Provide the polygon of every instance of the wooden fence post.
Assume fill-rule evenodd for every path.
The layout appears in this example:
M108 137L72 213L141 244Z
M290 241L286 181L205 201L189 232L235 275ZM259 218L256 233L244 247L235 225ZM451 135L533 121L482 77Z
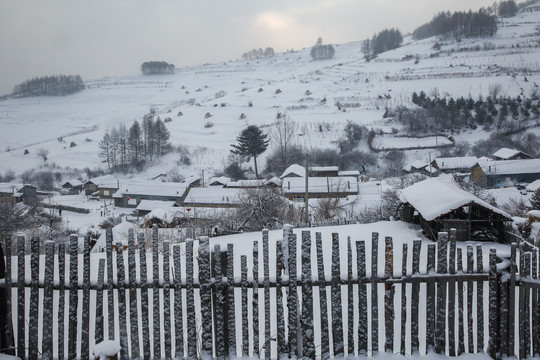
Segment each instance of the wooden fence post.
M489 330L488 353L494 360L498 351L497 346L497 301L497 280L496 257L496 249L490 249L489 262L490 267L489 278Z
M321 315L320 319L321 323L320 325L321 329L321 360L327 360L330 356L329 338L328 317L328 308L326 284L326 278L324 268L324 261L322 245L322 236L320 232L316 232L316 243L317 261L318 275L320 306L320 311Z
M153 356L155 360L161 359L161 339L160 302L159 270L159 248L158 227L154 223L152 230L152 278L153 282L152 295L153 299L152 303L153 313L152 319L153 337Z
M197 345L199 341L197 333L195 315L194 294L194 290L193 247L193 239L186 239L186 303L187 325L188 340L187 343L187 357L191 359L197 357Z
M242 254L241 259L241 287L242 321L242 357L249 357L249 332L248 309L248 303L247 290L248 286L247 273L247 256Z
M400 346L400 354L405 356L406 352L406 327L408 323L407 318L407 304L406 287L406 283L402 282L401 285L401 324L400 335L401 339ZM407 275L407 264L408 248L408 244L404 243L402 253L402 278L405 278Z
M198 256L198 261L199 271L198 276L200 287L201 319L201 339L202 343L201 348L201 357L205 358L213 356L212 329L212 303L211 280L209 237L202 237L199 239Z
M252 283L252 314L253 336L253 357L260 357L259 344L259 303L258 299L259 261L259 252L258 241L253 241L253 263L252 274L253 278ZM294 324L296 324L296 320Z
M140 358L139 337L138 314L137 292L136 283L136 268L137 268L135 260L135 240L133 228L128 229L128 266L129 284L130 288L128 293L129 297L130 330L131 355L131 359L136 360Z
M98 344L104 340L104 336L103 307L103 293L104 283L105 263L105 259L99 259L98 270L97 286L96 295L96 304L95 327L94 336L95 344Z
M141 232L138 236L140 267L141 296L141 319L142 335L143 353L143 357L145 360L149 360L151 355L150 349L149 318L148 314L149 308L149 302L147 266L146 246L145 235Z
M468 336L467 334L468 352L470 354L474 353L474 335L473 337L474 330L473 323L474 325L473 312L473 281L469 280L467 282L467 322ZM467 245L467 273L472 274L474 270L474 253L472 245Z
M236 318L235 305L235 298L234 275L234 259L233 244L227 244L227 274L228 286L227 290L228 300L227 308L228 312L227 328L228 336L228 352L229 358L237 358L236 339L236 329L235 322Z
M163 250L163 319L164 335L165 359L170 360L172 357L171 327L171 311L170 282L170 243L167 239L162 242Z
M90 235L87 233L84 237L83 243L84 247L83 254L83 288L81 332L81 352L80 356L82 360L88 360L90 357L90 274L91 270L90 261Z
M215 244L213 252L214 266L213 276L215 281L215 297L214 310L215 316L214 320L215 328L215 355L217 359L221 359L225 358L226 352L225 329L225 293L223 287L222 258L220 244Z
M174 311L175 333L175 358L184 358L184 338L183 315L182 286L182 282L181 275L182 277L180 246L175 244L173 247L174 275Z
M515 316L515 312L516 280L516 274L517 270L516 255L517 246L516 242L511 244L510 267L509 296L508 311L508 345L509 353L506 355L511 356L515 355Z
M117 277L117 282L118 286L117 290L118 298L119 330L119 338L121 350L121 360L126 360L130 358L128 352L129 351L128 342L126 318L126 300L125 277L125 270L123 254L123 247L121 242L117 242L116 245Z
M70 279L69 302L69 324L68 357L71 360L77 358L77 349L76 345L77 337L77 325L78 303L78 293L77 289L78 283L78 238L75 234L70 237Z
M65 314L65 259L66 259L65 255L66 251L65 244L58 244L58 271L59 275L58 314L58 346L58 359L63 360L65 356L65 328L64 324Z
M347 308L348 306L347 315L348 322L347 329L347 356L350 357L354 355L354 309L353 292L352 257L352 249L351 238L349 235L347 238Z
M462 280L458 280L457 284L458 300L458 348L457 355L461 355L465 352L464 339L464 335L466 327L464 320L464 285ZM457 270L460 274L463 270L463 261L462 248L457 248Z
M419 292L420 286L418 282L413 282L411 286L412 286L411 298L411 354L415 354L419 352ZM412 271L413 275L418 275L420 270L420 253L422 244L421 240L413 240L413 246Z
M336 357L344 353L343 338L342 314L341 283L340 255L339 248L339 233L332 233L332 268L331 297L332 319L333 349L333 355Z
M378 351L379 336L378 321L379 312L378 311L378 246L379 234L374 232L372 235L372 245L371 268L371 303L372 313L371 330L372 350L373 354Z
M449 340L448 345L450 356L456 356L456 339L455 335L456 323L456 283L455 279L456 269L456 229L451 229L449 235L449 255L448 272L451 275L448 284L448 336Z
M429 352L434 350L435 340L435 331L429 331L429 329L436 330L435 317L435 307L436 303L435 294L435 282L433 278L435 274L435 244L428 244L427 265L427 270L428 276L426 289L427 287L426 310L426 351Z
M30 301L30 308L28 326L28 336L29 340L28 353L28 359L35 360L38 358L38 327L39 305L39 262L40 253L39 238L31 238L31 278Z
M108 340L115 340L115 310L116 308L114 302L114 289L112 251L112 247L113 237L112 228L108 228L106 231L106 248L107 270L107 287L108 305L107 309L108 327Z
M285 325L284 315L283 296L282 281L283 265L283 255L282 248L283 244L280 240L276 244L276 304L277 326L277 334L276 338L277 344L277 358L280 358L280 354L286 354L285 333L286 332Z
M435 352L441 354L445 354L446 334L447 298L447 282L442 279L438 279L436 288L437 292L436 297L436 316L435 337ZM437 249L437 274L448 274L447 256L448 232L438 232Z
M315 359L315 356L313 316L313 289L311 283L312 279L311 266L311 231L302 231L302 245L301 249L302 269L302 308L301 321L302 327L302 341L303 357L309 359Z
M367 292L366 285L364 281L366 278L366 262L365 241L356 241L357 264L358 286L358 309L359 313L358 318L358 356L366 356L368 352L368 326L367 303Z
M15 353L13 330L12 305L12 236L6 236L4 244L5 244L5 263L3 262L4 250L0 244L0 265L3 265L3 271L0 271L0 278L4 277L6 285L4 289L0 289L0 306L3 306L0 312L5 311L0 320L0 325L3 321L4 326L0 330L4 333L1 335L2 339L0 343L0 348L4 349L4 353L10 355L14 355Z
M24 281L18 281L17 288L18 299L17 316L17 357L24 359L26 358L26 351L25 328L26 321L25 316L25 285ZM18 274L17 279L25 279L26 274L25 259L25 238L20 235L17 239L17 258Z
M531 307L533 312L532 315L532 337L533 351L532 355L536 356L540 355L540 343L539 338L540 334L539 327L540 318L538 296L538 288L534 287L532 289L532 305ZM532 280L538 280L538 257L539 251L537 247L532 253Z
M298 356L298 329L297 325L298 319L298 302L297 279L297 244L296 234L291 234L289 238L289 283L288 306L288 317L289 327L288 331L289 347L289 358Z
M484 301L483 289L484 285L482 281L476 281L477 303L477 309L476 313L477 325L477 343L476 352L478 353L484 351L484 322L483 299ZM477 273L482 274L484 273L483 262L482 245L477 243L476 247L477 269Z
M264 229L262 233L263 259L263 275L264 297L264 313L265 321L264 326L265 330L264 343L264 358L271 358L271 342L270 307L270 289L269 285L270 281L269 260L269 246L268 229Z
M394 329L395 325L394 316L395 318L394 309L394 285L386 283L385 286L385 335L385 352L389 353L393 353L394 343ZM393 277L393 243L391 237L385 237L385 281Z
M45 241L45 272L44 277L43 310L43 334L42 339L43 359L48 360L53 358L53 286L54 281L53 277L54 267L54 247L55 245L53 241Z

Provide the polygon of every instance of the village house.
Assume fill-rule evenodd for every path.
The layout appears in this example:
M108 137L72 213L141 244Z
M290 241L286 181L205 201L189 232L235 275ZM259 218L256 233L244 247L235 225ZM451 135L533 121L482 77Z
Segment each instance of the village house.
M356 177L334 177L308 177L308 198L328 198L333 197L342 198L351 195L357 195L359 191L358 181ZM293 177L283 179L282 189L284 197L290 200L297 201L304 201L306 189L305 178Z
M26 204L34 203L37 199L37 188L34 186L26 184L8 183L0 183L0 203L7 203L13 205L22 202Z
M438 232L448 232L452 229L457 229L457 241L474 241L483 240L507 243L506 230L511 224L512 220L510 215L450 183L441 182L437 179L430 178L403 189L400 196L402 204L401 210L402 220L419 224L422 228L426 236L436 240Z
M84 185L85 184L76 179L72 179L67 181L62 184L63 191L70 194L78 194L83 189Z
M432 168L436 169L442 173L470 173L471 169L478 161L477 157L472 156L470 157L443 157L437 158L432 161Z
M84 183L84 187L85 195L91 195L95 193L95 192L99 192L100 198L112 198L113 195L119 188L121 180L110 175L105 175L103 176L97 177L89 180Z
M211 186L219 186L223 187L224 186L229 182L231 182L231 178L223 176L219 177L214 177L209 180L208 185Z
M337 166L313 166L309 168L309 176L312 177L338 177L339 169Z
M521 159L517 160L493 161L478 163L473 166L471 170L470 180L476 184L483 187L498 187L513 186L518 183L530 183L540 179L540 159Z
M155 181L149 180L131 180L130 182L121 184L120 188L113 195L115 206L122 207L128 207L135 208L143 200L149 200L172 201L181 204L185 198L186 192L186 186L179 183Z
M418 160L415 161L403 167L403 170L407 173L417 173L431 175L436 175L439 171L428 163Z
M502 148L493 154L494 161L495 160L509 160L526 159L530 159L533 158L529 155L521 151L513 149L506 148Z
M182 204L185 207L201 207L224 208L238 207L241 206L240 197L239 195L241 191L241 188L216 187L200 188L190 188Z
M297 164L292 164L286 169L280 177L280 179L282 179L292 177L305 177L306 172L305 167L302 166Z

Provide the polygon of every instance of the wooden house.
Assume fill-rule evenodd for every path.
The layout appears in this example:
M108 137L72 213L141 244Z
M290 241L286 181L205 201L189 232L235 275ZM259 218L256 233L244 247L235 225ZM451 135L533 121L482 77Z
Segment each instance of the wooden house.
M471 170L470 180L476 184L485 187L499 187L512 186L517 183L531 183L540 178L540 159L522 159L518 160L493 161L474 164Z
M83 189L84 185L85 184L76 179L72 179L63 183L62 186L63 190L69 193L70 194L77 194Z
M529 155L521 151L514 149L504 148L502 148L493 154L493 158L496 160L509 160L528 159L533 158Z
M354 177L308 177L308 198L324 198L335 197L342 198L351 195L358 195L359 189L358 180ZM305 182L305 178L292 177L283 179L282 188L283 194L287 199L295 201L304 201L306 189Z
M434 159L431 164L433 168L437 170L442 173L469 173L474 165L478 162L478 158L473 156L471 157L443 157Z
M122 184L118 190L113 195L115 206L134 208L138 206L142 200L148 200L171 201L180 204L182 203L186 195L186 186L180 183L166 182L147 180L132 180L128 183Z
M436 240L438 232L446 232L456 228L458 241L476 241L483 240L507 243L506 230L513 220L510 215L452 184L442 182L436 179L431 178L415 184L403 190L401 194L402 208L401 207L402 220L420 224L426 236Z

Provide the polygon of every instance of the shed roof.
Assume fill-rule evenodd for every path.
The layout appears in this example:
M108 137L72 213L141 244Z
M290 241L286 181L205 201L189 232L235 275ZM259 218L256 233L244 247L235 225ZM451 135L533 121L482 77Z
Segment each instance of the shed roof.
M507 160L519 154L522 154L527 157L531 157L529 155L519 150L506 148L502 148L493 154L494 158L495 157L502 160Z
M297 164L292 164L286 169L280 177L280 178L291 177L301 177L305 176L305 167L302 166Z
M540 173L540 159L517 159L515 160L505 160L489 162L483 164L479 164L486 175L500 175L525 174L529 174Z
M505 212L497 208L450 183L444 183L436 179L430 178L412 185L402 190L400 198L403 203L407 203L414 207L422 216L425 220L430 221L437 219L439 217L468 204L475 204L480 206L511 220L511 216Z
M358 183L356 177L343 177L308 177L308 189L309 193L320 193L324 194L333 193L358 193ZM297 178L290 178L284 179L282 188L285 194L304 193L305 191L305 178Z
M478 161L477 157L471 156L473 157L445 157L437 158L434 160L437 166L441 170L465 169L471 169Z

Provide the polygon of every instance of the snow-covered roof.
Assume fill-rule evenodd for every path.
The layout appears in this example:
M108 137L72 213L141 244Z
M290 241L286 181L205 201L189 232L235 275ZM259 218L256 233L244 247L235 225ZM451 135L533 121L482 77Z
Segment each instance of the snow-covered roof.
M313 166L309 168L310 173L311 172L325 172L332 171L336 172L339 170L338 166Z
M308 189L309 193L320 193L324 194L333 193L358 193L358 183L356 177L308 177ZM284 193L288 194L297 193L305 193L305 178L285 178L282 186Z
M361 173L357 170L351 170L347 171L340 171L338 172L338 176L359 176L360 174Z
M208 187L210 188L191 188L188 193L184 201L185 204L197 204L220 205L235 205L240 203L239 196L240 189L234 188Z
M486 175L500 175L523 174L527 174L540 173L540 159L518 159L514 160L507 160L495 161L483 164L479 164Z
M455 157L437 158L434 160L437 166L441 170L465 169L472 168L478 161L477 157L471 156L473 157Z
M124 181L110 175L106 175L94 178L93 178L86 182L90 182L94 184L99 188L118 188L118 183L123 183Z
M264 179L259 179L257 180L245 180L231 181L226 184L227 189L228 188L252 188L262 186L266 183Z
M507 160L519 154L522 154L528 157L530 156L518 150L514 149L504 148L502 148L493 154L494 157L499 159L502 160Z
M136 208L136 210L145 211L152 211L158 209L163 209L167 210L174 207L176 203L175 201L170 201L148 200L141 200L141 201Z
M76 179L71 179L67 181L61 186L65 187L69 186L74 187L79 187L83 185L84 184L80 181Z
M535 191L539 188L540 188L540 179L534 181L528 185L526 186L526 190L534 192Z
M177 198L183 196L187 188L185 184L147 180L132 180L128 183L121 183L120 187L113 196L113 198L121 198L125 195L136 195L159 196L167 196L173 198Z
M201 178L200 176L192 176L185 179L180 183L188 186L202 179Z
M13 194L17 192L21 189L22 189L24 185L19 183L0 183L0 193L11 194Z
M407 203L414 207L422 216L425 220L430 221L468 204L473 203L490 210L511 220L511 216L505 212L497 208L469 193L449 183L444 183L436 179L430 178L415 184L402 190L400 198L403 203Z
M224 185L231 181L231 178L224 176L220 176L222 177L214 177L209 180L209 185L214 186L220 185Z
M286 177L304 177L306 172L305 167L302 166L297 164L292 164L286 169L280 177L282 179Z

